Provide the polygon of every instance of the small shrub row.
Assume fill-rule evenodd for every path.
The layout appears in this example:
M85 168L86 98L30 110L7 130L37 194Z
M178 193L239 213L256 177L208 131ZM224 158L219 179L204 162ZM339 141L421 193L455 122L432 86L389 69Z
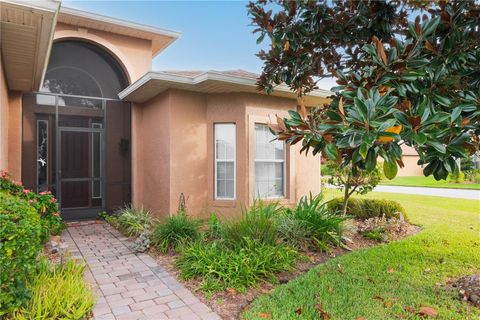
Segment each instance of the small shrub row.
M407 219L405 210L398 202L384 199L368 199L352 198L348 200L347 214L355 218L364 220L366 219L385 216L387 218L394 218L399 219L400 217L399 212L403 215L404 219ZM338 211L342 209L343 203L343 198L339 197L328 202L328 206L331 211Z
M68 260L63 264L57 265L53 265L45 258L39 262L34 278L29 284L32 293L32 296L28 303L13 314L12 320L37 320L60 319L87 319L94 302L94 298L89 286L83 278L84 265L77 264L72 260Z

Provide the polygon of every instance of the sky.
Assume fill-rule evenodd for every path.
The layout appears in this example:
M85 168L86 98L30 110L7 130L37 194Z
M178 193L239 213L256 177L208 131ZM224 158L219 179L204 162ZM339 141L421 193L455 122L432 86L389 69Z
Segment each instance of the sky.
M170 30L180 32L181 36L155 58L152 64L152 70L222 70L241 69L261 74L262 62L255 54L262 48L267 46L267 40L260 45L256 45L257 34L252 33L253 27L247 14L247 1L89 1L80 1L62 0L62 6L70 7L95 13ZM326 80L321 83L320 88L329 89L333 85L331 81Z

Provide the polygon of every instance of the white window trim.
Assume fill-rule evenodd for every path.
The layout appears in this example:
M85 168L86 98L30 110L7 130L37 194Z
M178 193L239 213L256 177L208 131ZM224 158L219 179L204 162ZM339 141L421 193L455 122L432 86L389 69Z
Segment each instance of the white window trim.
M256 159L256 153L255 155L256 145L256 136L255 125L261 125L268 126L266 123L254 122L254 152L253 160L254 162L254 171L255 173L256 162L269 163L283 163L283 194L280 196L261 197L260 199L272 200L287 199L287 146L285 142L283 142L284 147L283 151L283 159ZM257 190L256 185L256 175L254 174L254 198L261 196L255 192Z
M91 135L92 139L91 148L92 172L93 170L93 165L95 160L94 153L95 153L93 140L94 134L98 133L100 136L100 146L101 144L102 134L101 134L97 132L92 132ZM94 196L94 185L96 181L91 181L91 185L92 191L91 189L92 194L91 198L94 199L100 199L103 197L102 190L102 183L100 178L100 187L99 194L98 196ZM100 148L99 160L100 162L100 177L102 177L102 164L101 166L102 161L102 157L101 146ZM102 123L93 122L91 125L92 128L103 128L103 127Z
M236 141L236 122L215 122L213 125L213 133L214 155L214 200L236 200L236 155L237 144ZM217 155L216 132L216 125L224 125L226 124L230 124L234 126L234 143L233 158L232 160L226 159L217 159ZM217 191L217 162L233 162L234 173L233 178L233 197L219 197Z

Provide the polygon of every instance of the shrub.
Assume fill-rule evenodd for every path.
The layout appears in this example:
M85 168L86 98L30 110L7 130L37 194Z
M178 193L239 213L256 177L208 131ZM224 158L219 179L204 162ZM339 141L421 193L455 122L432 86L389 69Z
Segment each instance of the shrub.
M457 183L463 183L465 180L465 176L464 172L460 171L456 172L458 173L453 172L449 174L448 179L449 177L450 182Z
M185 280L199 278L203 279L199 289L208 292L220 291L228 288L233 288L241 292L245 291L248 288L254 286L263 279L276 280L275 273L285 271L292 270L299 255L295 250L284 246L274 246L255 241L246 237L242 247L230 247L220 242L196 242L182 251L180 255L175 262L180 270L180 276Z
M4 171L0 171L0 190L12 195L17 196L27 201L36 210L40 217L41 231L42 229L41 238L42 242L47 241L50 235L55 235L60 234L63 229L65 229L65 225L60 216L57 201L49 191L36 193L24 188L19 182L12 180L8 173Z
M39 264L38 270L31 284L29 285L33 294L31 299L27 305L16 312L13 316L13 320L22 320L73 319L87 319L94 304L93 295L88 285L83 278L84 265L78 265L72 260L68 260L64 265L51 265L48 260L42 259Z
M151 217L150 212L142 207L136 208L130 205L120 209L113 216L105 215L105 220L128 235L130 237L137 237L152 226L153 222Z
M277 202L265 202L256 200L248 211L244 211L240 220L227 222L223 225L222 232L223 239L232 246L244 246L248 238L263 244L274 245L278 242L278 237L275 222L275 218L279 216L283 209Z
M473 182L478 183L480 183L480 172L478 172L477 174L476 172Z
M170 250L177 251L180 245L182 245L191 242L200 238L200 228L201 224L199 220L194 219L188 216L185 212L182 211L167 218L164 223L160 223L155 226L151 238L151 244L158 248L162 252L166 252Z
M312 196L311 193L309 197L306 196L302 197L296 207L292 209L288 208L284 218L280 220L279 226L282 224L290 225L290 229L285 234L285 227L279 227L278 230L283 241L292 245L297 248L318 247L322 249L327 248L329 244L340 244L342 237L342 226L346 218L338 215L334 212L330 211L322 201L322 195ZM295 223L283 221L285 219L292 219L296 221Z
M27 201L21 199L17 196L6 194L0 191L0 316L13 311L24 303L29 297L29 292L26 286L26 283L36 264L36 258L41 248L41 226L39 220L39 216L33 207L29 205Z
M395 201L384 199L367 199L351 198L348 204L347 214L355 218L364 220L366 219L385 216L387 218L400 218L400 212L406 220L407 218L404 208L399 203ZM328 208L333 211L341 210L343 203L343 198L339 197L328 202Z

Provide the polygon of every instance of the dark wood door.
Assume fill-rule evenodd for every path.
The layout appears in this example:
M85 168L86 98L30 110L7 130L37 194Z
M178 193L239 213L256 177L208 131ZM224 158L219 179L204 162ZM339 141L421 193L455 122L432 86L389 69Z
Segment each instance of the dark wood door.
M90 149L90 132L62 131L61 132L61 180L61 203L63 208L90 207L90 181L67 181L70 179L85 179L90 178Z

